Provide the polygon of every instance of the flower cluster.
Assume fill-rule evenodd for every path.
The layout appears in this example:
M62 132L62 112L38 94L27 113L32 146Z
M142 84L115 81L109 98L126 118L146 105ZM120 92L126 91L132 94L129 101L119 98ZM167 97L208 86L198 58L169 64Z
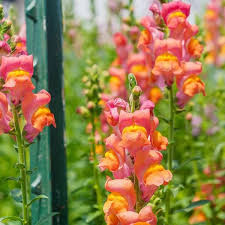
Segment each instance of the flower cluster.
M203 48L199 41L193 37L198 33L198 28L196 25L192 25L187 21L190 11L190 4L187 4L180 1L173 1L173 2L162 4L162 8L160 5L155 5L152 10L156 15L158 12L158 17L161 17L165 24L164 27L167 31L164 36L160 33L150 17L146 17L141 21L146 30L143 31L139 40L139 45L147 55L150 60L152 69L151 72L151 79L158 83L158 87L162 88L165 86L171 87L174 81L176 80L178 91L176 95L177 99L177 103L179 107L183 108L188 101L196 94L201 92L205 95L205 88L204 84L200 79L198 75L201 73L202 69L201 63L196 61L201 55Z
M211 0L207 6L207 7L204 20L205 20L205 27L206 33L205 37L206 47L206 52L208 53L205 59L205 62L209 64L213 64L217 66L223 66L225 62L225 46L224 25L225 17L224 13L225 7L223 0Z
M19 107L21 106L22 113L26 121L26 125L24 127L24 131L25 137L28 142L32 142L37 135L42 131L44 127L53 124L55 127L55 121L54 116L46 106L50 102L51 98L50 94L46 91L42 90L36 94L32 92L35 87L32 82L31 78L33 74L33 56L19 55L21 56L12 56L8 57L2 56L2 62L0 68L0 75L3 82L0 94L1 94L0 124L2 132L7 133L11 130L10 121L13 119L11 111L13 105Z
M107 102L104 112L108 122L113 129L113 133L105 141L107 150L104 157L100 160L99 167L102 171L107 170L113 172L114 180L108 177L105 186L106 190L110 192L104 206L105 219L108 224L114 225L143 224L149 224L153 225L157 223L157 219L150 206L145 206L149 201L159 186L168 184L172 177L172 173L164 168L161 164L163 157L161 151L166 149L169 141L160 132L156 130L160 121L154 115L154 103L148 100L143 102L138 110L138 104L141 90L139 86L135 86L130 97L130 105L125 101L119 98L114 99Z
M23 132L26 140L31 143L38 134L42 131L45 126L53 125L56 126L54 116L46 106L51 100L51 96L47 91L43 90L36 94L32 92L35 88L34 84L32 83L33 67L33 56L27 54L26 45L25 26L23 26L19 35L14 37L15 41L13 50L8 43L11 41L9 34L5 33L3 36L4 39L0 42L1 59L0 72L1 85L0 86L0 133L8 133L14 130L11 121L14 120L12 111L14 106L15 107L22 110L22 114L26 121ZM5 26L6 21L3 19L1 26ZM5 30L0 26L0 30Z
M205 86L199 77L202 70L202 66L200 62L196 61L202 55L203 47L194 36L198 33L198 27L189 23L187 19L190 12L190 5L179 1L173 1L169 3L162 4L155 0L150 9L153 13L153 17L149 16L142 18L141 24L144 28L141 32L135 27L131 27L130 32L130 37L134 36L138 40L137 49L128 40L122 33L117 33L113 36L116 47L117 57L112 64L109 70L111 76L110 81L110 86L113 97L118 96L126 97L125 85L127 74L132 73L136 76L138 82L144 93L143 100L150 100L157 103L162 96L162 92L166 86L171 87L175 80L178 90L176 97L178 106L182 109L190 99L196 94L202 92L205 96Z

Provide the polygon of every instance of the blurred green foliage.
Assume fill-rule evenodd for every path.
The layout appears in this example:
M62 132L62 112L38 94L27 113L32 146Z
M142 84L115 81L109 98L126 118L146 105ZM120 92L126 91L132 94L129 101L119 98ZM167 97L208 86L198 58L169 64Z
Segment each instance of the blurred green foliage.
M175 146L174 162L173 195L173 225L189 225L188 221L193 212L193 208L189 207L196 193L200 191L200 184L208 182L213 182L214 177L207 177L202 170L208 166L215 167L215 165L225 168L224 162L225 156L225 115L224 111L225 93L225 77L224 70L218 70L211 66L205 66L203 73L205 80L207 97L199 95L182 111L177 111L176 117ZM87 224L94 225L99 224L99 214L96 213L96 198L93 186L93 174L92 163L90 160L90 146L86 129L87 123L76 111L77 107L85 104L85 99L82 90L82 77L86 75L86 68L89 66L88 61L98 65L102 70L107 70L109 66L115 57L115 51L112 45L98 43L97 39L97 27L85 29L82 24L67 24L65 20L64 66L65 86L66 141L68 176L69 224L83 225ZM13 143L11 139L3 134L0 138L1 149L0 154L0 217L20 214L20 205L14 202L10 194L11 190L17 188L17 184L9 178L18 176L15 168L16 160L16 153L13 147ZM224 224L224 213L221 209L225 202L220 199L215 199L216 207L214 207L212 203L203 205L203 210L209 219L207 222L200 224L211 225L220 225ZM156 106L155 113L160 121L159 131L165 136L168 136L168 124L166 120L168 119L168 94L165 90L164 99ZM204 109L209 104L216 106L214 112L218 120L219 131L212 135L206 133L212 122L205 116ZM201 117L202 123L199 135L194 137L192 135L192 127L189 121L185 119L188 112ZM163 193L167 188L156 193L161 196L160 207L164 207L164 203ZM104 191L104 185L105 177L103 173L101 181L102 191ZM165 156L164 165L166 161L166 152L162 152ZM159 220L158 224L163 225L163 222ZM221 192L225 192L225 187L222 188ZM73 16L69 13L70 20Z

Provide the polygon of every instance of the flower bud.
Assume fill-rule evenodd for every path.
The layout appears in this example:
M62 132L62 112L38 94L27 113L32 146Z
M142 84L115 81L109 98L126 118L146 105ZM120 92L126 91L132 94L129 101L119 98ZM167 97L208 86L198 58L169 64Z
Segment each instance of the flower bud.
M76 110L76 113L82 115L87 115L88 113L88 111L86 107L80 106L82 107L78 107Z
M89 110L94 108L95 107L95 103L91 101L89 101L87 105L87 107Z
M190 121L191 119L192 121L192 112L191 114L190 112L186 114L186 120Z
M86 76L85 75L82 79L82 82L85 83L88 81L88 77Z
M139 98L142 92L141 88L139 86L135 86L132 91L133 97L135 99Z

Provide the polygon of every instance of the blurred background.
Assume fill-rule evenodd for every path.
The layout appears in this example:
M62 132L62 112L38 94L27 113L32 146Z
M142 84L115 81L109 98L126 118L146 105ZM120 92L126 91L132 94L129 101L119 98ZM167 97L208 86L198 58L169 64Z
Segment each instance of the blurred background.
M115 47L112 39L114 33L123 29L123 19L129 15L129 11L112 4L118 0L62 0L63 7L64 45L64 62L66 133L66 143L68 175L69 224L80 225L100 225L96 211L96 198L93 190L92 165L88 135L88 122L75 112L78 107L86 104L82 89L83 85L82 78L87 73L87 69L95 63L100 71L107 72L116 55ZM204 60L207 54L205 51L201 61L204 65L204 70L202 74L206 84L207 97L197 96L188 107L188 111L181 112L176 119L179 129L176 133L176 154L174 164L178 167L182 164L182 169L176 171L175 183L179 184L174 191L176 200L173 205L175 209L185 208L193 199L196 193L201 191L201 184L212 181L215 177L207 177L204 171L211 165L221 165L224 158L225 123L224 106L225 96L224 65L205 65ZM9 178L16 177L15 165L16 161L16 153L13 149L13 142L5 136L0 135L0 217L20 214L20 205L16 191L19 185ZM208 0L184 0L191 5L190 21L199 25L200 31L199 40L205 45L204 16ZM24 0L2 0L7 18L8 15L16 24L17 33L24 22ZM224 203L219 202L217 209L214 203L204 208L204 216L210 219L200 225L222 225L225 220L225 213L221 209ZM150 14L149 7L153 0L134 0L133 7L135 16L137 20L146 15ZM193 211L174 214L174 225L189 225ZM162 112L166 115L168 114L168 102L162 100L155 112L157 116ZM166 136L168 132L168 125L162 121L159 128L162 133ZM192 114L193 121L184 120L187 112ZM105 173L101 179L101 186L104 187ZM223 27L220 33L225 34ZM12 225L17 223L7 223Z

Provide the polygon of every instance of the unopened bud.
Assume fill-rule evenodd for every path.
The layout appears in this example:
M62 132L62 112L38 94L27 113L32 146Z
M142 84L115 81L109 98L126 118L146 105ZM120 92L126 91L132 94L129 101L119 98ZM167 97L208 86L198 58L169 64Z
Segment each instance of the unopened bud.
M89 113L86 107L82 106L80 108L79 106L76 110L76 113L82 115L87 115Z
M88 101L87 108L89 109L93 109L95 107L95 103L91 101L89 103Z
M140 86L135 86L132 91L132 92L134 98L139 97L140 97L140 96L142 92L142 88L141 90Z
M129 9L130 12L133 12L134 10L135 9L131 6Z
M161 200L161 199L157 197L154 201L153 204L156 206L160 204Z
M12 21L8 19L5 20L5 21L8 26L11 26L12 25Z
M88 81L88 77L86 76L85 75L82 79L82 82L85 83Z
M190 121L191 119L192 121L192 112L191 114L190 112L186 114L186 120Z
M129 17L125 17L127 18L123 18L123 22L127 24L130 24L131 20L131 18Z

